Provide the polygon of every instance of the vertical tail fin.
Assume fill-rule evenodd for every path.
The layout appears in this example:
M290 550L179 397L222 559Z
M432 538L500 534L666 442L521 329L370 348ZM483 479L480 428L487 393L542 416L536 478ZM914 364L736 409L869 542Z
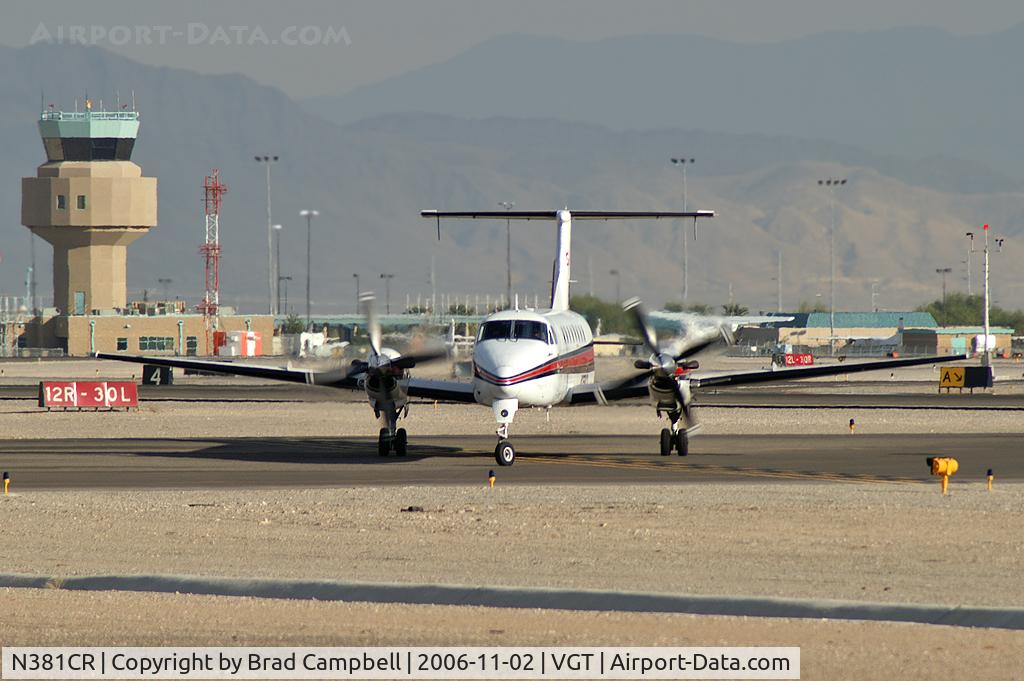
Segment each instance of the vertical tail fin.
M572 217L570 211L566 210L557 211L557 234L556 257L553 264L551 299L551 310L556 311L564 311L569 309L571 250L571 227Z

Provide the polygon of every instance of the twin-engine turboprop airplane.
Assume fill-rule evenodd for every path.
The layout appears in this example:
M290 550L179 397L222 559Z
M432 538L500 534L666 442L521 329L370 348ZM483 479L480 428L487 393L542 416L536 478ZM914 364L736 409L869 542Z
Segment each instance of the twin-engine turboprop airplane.
M667 415L671 427L661 430L661 455L689 453L689 436L698 430L691 411L693 393L703 387L789 380L961 360L965 355L871 362L770 371L747 372L698 377L696 355L717 344L731 342L731 330L724 323L689 334L669 350L658 345L653 328L639 301L634 298L624 306L634 314L650 357L634 364L641 372L625 380L601 384L595 382L593 333L585 318L569 309L571 230L573 220L711 218L713 211L679 212L572 212L567 209L552 211L464 212L421 211L422 217L498 220L548 220L557 224L557 248L554 261L550 310L502 310L483 319L473 349L473 381L467 382L416 379L407 374L417 363L437 358L438 352L406 356L380 346L380 334L370 300L364 300L372 348L367 362L355 362L349 369L318 372L186 359L97 354L98 358L303 383L336 388L364 390L381 426L378 443L379 455L406 453L407 435L396 425L407 412L412 398L481 404L491 408L497 423L495 457L499 466L513 465L516 453L508 435L518 408L604 403L649 396L659 416Z

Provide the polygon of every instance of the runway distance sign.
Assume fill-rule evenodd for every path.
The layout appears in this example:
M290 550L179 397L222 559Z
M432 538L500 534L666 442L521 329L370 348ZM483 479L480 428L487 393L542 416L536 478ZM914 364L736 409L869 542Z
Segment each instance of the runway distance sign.
M44 381L39 383L39 406L47 408L94 408L125 408L138 407L138 396L136 383L128 381Z
M784 356L784 366L809 366L814 364L814 359L812 353L786 353Z

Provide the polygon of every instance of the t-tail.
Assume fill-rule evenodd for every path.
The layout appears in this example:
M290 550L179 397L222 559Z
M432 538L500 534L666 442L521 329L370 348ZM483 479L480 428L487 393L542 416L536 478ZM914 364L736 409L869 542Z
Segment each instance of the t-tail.
M570 289L571 233L573 220L617 220L654 219L707 218L714 217L714 211L706 210L683 212L671 212L571 211L566 208L558 211L484 211L478 212L464 211L456 212L432 210L421 210L421 217L437 219L438 223L438 235L440 235L440 218L490 220L537 220L554 221L557 225L556 255L553 264L550 308L555 311L569 310Z
M564 311L569 309L570 283L572 215L569 210L557 211L557 231L556 254L553 266L550 308L554 311Z

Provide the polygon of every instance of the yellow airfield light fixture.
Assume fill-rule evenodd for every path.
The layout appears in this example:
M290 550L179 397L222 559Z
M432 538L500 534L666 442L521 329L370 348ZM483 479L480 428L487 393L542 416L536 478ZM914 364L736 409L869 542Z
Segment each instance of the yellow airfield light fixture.
M925 460L932 475L941 476L942 490L943 495L948 494L948 485L949 477L957 472L959 466L957 459L950 457L930 457Z

